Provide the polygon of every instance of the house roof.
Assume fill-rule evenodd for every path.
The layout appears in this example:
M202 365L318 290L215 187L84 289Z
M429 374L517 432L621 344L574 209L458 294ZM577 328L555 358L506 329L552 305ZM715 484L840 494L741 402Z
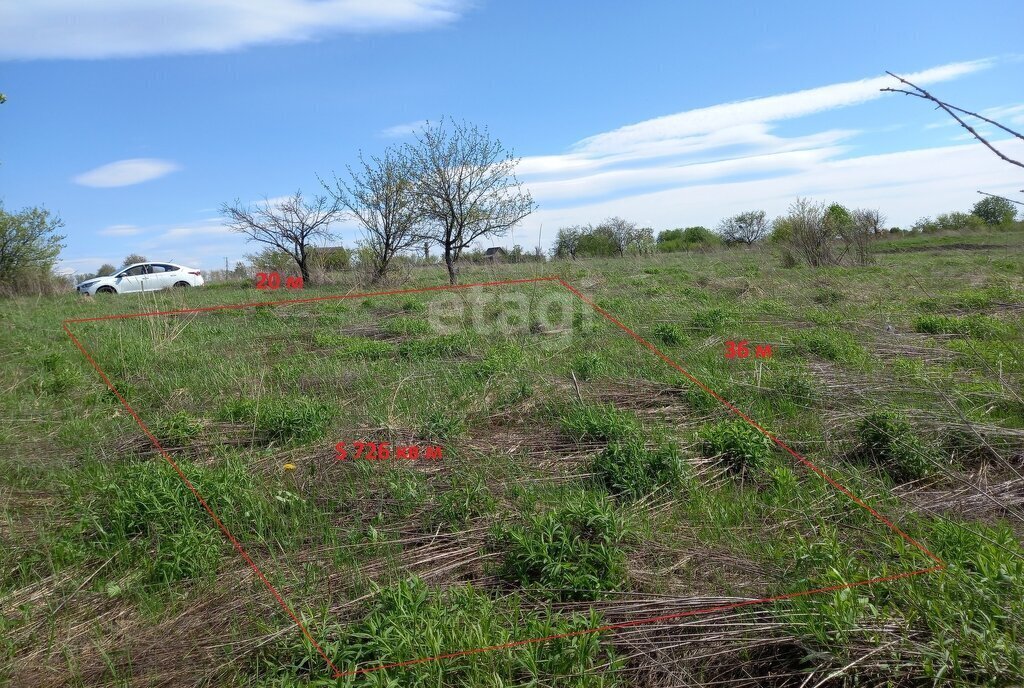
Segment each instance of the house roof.
M485 250L485 255L493 255L498 253L502 253L502 254L506 253L505 249L501 247L492 247Z

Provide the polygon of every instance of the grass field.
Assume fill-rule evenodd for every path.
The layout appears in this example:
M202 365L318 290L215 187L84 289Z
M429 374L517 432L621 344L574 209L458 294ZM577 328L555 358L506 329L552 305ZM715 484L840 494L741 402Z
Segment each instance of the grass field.
M367 289L354 284L267 293L236 284L138 297L14 300L0 304L3 397L0 425L0 680L16 686L296 686L1018 685L1024 681L1024 475L1024 233L1000 232L878 242L873 266L785 270L768 250L466 268L464 283L552 276L563 279L890 521L889 527L555 281L353 298L73 323L70 329L267 578L262 582L61 327L62 320L292 298L350 295ZM442 459L336 460L336 444L363 441L444 449ZM936 566L923 547L946 563L940 571L855 587L848 584ZM441 269L421 269L397 290L440 285ZM508 644L516 646L374 671L383 665ZM748 341L750 357L726 358L726 341ZM294 611L318 646L302 634L284 606ZM771 357L756 357L755 345L771 345Z

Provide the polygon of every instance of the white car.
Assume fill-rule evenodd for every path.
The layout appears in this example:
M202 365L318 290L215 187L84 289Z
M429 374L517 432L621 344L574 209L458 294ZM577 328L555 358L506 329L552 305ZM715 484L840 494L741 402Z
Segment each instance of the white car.
M171 263L147 262L133 264L112 275L94 278L76 285L76 291L81 294L91 295L156 291L169 288L198 287L205 283L200 270Z

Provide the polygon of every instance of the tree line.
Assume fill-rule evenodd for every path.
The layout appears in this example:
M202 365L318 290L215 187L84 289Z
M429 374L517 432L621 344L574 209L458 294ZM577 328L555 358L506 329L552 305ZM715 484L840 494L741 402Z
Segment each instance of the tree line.
M1011 202L1000 197L988 196L975 204L970 211L940 214L935 219L923 218L906 232L897 227L885 228L886 217L877 209L850 209L838 203L824 203L798 197L784 214L770 221L764 210L751 210L725 218L712 230L702 225L664 230L655 235L653 230L619 217L612 217L596 225L574 225L559 229L551 253L556 259L575 259L585 257L620 257L658 252L702 251L731 247L750 247L765 241L780 248L784 264L793 265L801 262L813 267L846 263L865 264L871 261L870 242L882 236L968 230L990 227L1008 227L1016 221L1016 210Z

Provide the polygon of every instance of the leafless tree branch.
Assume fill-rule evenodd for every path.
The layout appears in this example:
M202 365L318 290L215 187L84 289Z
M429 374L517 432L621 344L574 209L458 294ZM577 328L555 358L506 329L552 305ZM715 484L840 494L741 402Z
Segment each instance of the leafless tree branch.
M1009 163L1024 168L1024 163L1009 157L997 149L974 128L963 119L958 113L973 117L992 125L1024 141L1024 135L980 114L963 109L940 100L926 90L889 71L885 72L911 89L884 88L880 91L900 93L931 101L952 117L978 140L1000 158Z
M1011 199L998 195L978 190L977 193L984 195L989 196L1003 200L1020 205L1024 205L1024 202L1019 201Z

